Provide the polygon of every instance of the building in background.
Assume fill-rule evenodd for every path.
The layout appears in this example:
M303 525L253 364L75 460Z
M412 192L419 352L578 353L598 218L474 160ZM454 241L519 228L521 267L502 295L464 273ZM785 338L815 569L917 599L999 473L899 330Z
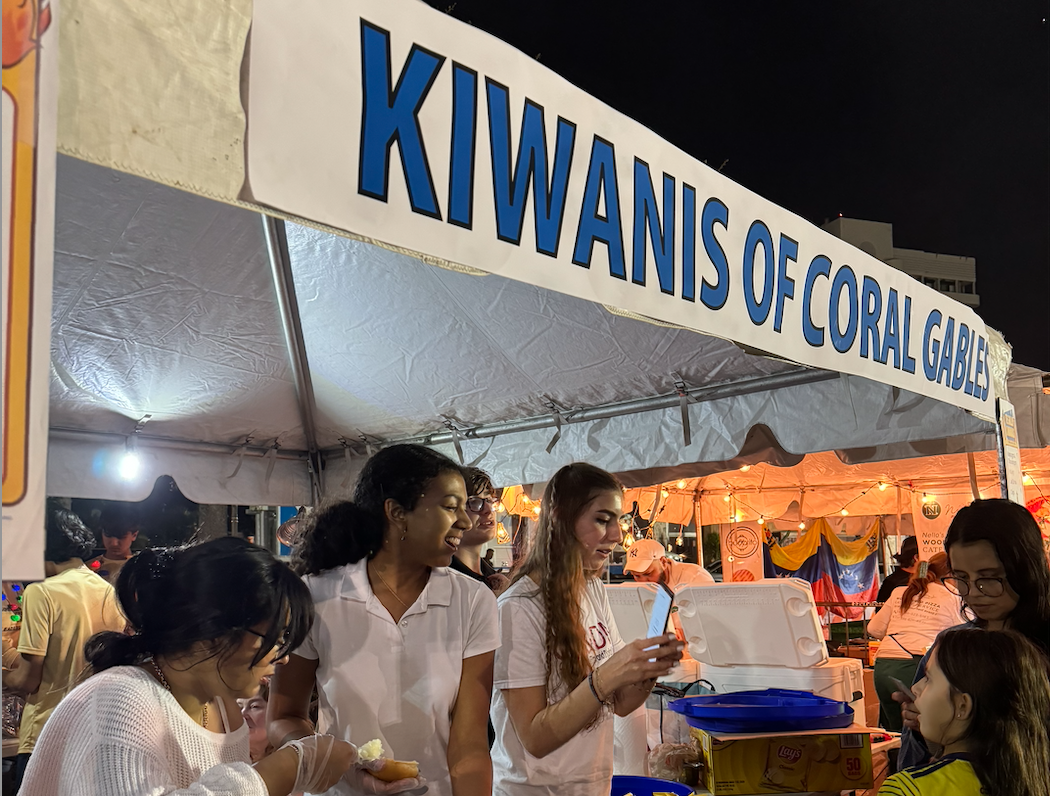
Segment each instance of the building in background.
M975 259L971 257L932 253L918 250L898 248L893 245L893 225L888 223L840 217L826 222L821 227L828 232L920 281L930 287L962 303L974 308L979 307L979 296L977 292Z

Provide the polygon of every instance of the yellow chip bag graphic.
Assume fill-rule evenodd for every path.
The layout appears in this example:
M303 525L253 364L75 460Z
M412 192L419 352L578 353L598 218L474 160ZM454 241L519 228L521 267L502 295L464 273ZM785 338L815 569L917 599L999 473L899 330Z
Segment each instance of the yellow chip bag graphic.
M806 774L809 765L810 747L805 738L776 738L770 740L767 757L766 768L763 778L763 784L784 792L796 792L805 790Z

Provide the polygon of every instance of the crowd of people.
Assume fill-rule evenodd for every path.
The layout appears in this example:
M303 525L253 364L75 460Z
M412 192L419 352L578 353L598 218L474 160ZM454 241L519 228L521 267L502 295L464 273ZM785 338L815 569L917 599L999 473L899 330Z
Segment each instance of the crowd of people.
M17 648L4 646L4 686L29 694L16 768L26 796L93 796L323 793L346 796L426 791L434 796L608 796L613 768L613 718L635 712L682 657L684 645L673 633L625 644L620 636L600 576L622 537L623 487L612 474L582 462L563 467L547 482L531 544L510 575L497 572L481 553L495 535L498 492L487 475L422 446L400 445L380 450L364 467L351 499L333 502L313 513L298 539L290 566L243 539L228 537L179 548L147 550L121 560L107 542L106 562L121 561L114 586L87 562L94 537L71 511L51 507L47 527L48 579L25 588L23 629ZM945 552L913 567L870 624L871 633L883 637L875 670L884 726L903 729L900 771L885 781L881 794L1050 794L1050 673L1050 572L1037 525L1022 506L989 499L959 510L945 541ZM659 542L639 539L628 553L625 569L638 580L680 586L714 582L703 569L667 559ZM913 684L907 694L892 683Z

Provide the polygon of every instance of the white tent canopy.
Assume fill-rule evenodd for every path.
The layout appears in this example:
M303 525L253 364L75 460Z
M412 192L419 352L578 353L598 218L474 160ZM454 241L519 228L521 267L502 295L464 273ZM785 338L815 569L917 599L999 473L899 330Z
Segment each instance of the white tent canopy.
M311 468L323 470L316 488L331 495L345 490L369 446L410 438L431 442L455 457L454 435L466 461L478 460L501 483L542 482L564 463L583 458L650 484L649 470L733 459L743 452L777 461L820 450L906 445L976 433L993 445L992 426L948 405L858 377L837 375L746 353L729 341L614 314L598 305L497 276L457 273L390 250L290 224L285 249L271 237L272 257L261 215L62 156L59 164L53 324L49 493L134 500L147 496L157 475L171 474L188 497L203 503L298 503L311 501ZM143 470L131 481L119 478L119 463L129 444L137 449ZM687 394L692 443L685 446L677 381ZM300 322L283 329L289 298ZM282 291L281 274L291 272L295 291ZM561 413L561 437L548 453Z

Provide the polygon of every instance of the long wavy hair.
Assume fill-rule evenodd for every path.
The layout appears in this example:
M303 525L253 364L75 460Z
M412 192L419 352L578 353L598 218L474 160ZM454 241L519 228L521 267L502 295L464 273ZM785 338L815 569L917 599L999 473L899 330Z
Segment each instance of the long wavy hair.
M912 605L913 601L917 599L921 602L926 595L931 584L938 583L950 574L950 567L947 553L939 552L931 557L927 562L927 570L924 577L919 577L920 568L911 577L901 598L901 614L906 613Z
M512 583L531 575L539 584L546 624L545 655L548 700L551 696L551 680L554 673L570 692L590 674L589 647L582 621L581 602L587 579L595 574L584 571L580 545L575 534L576 523L592 500L604 492L624 490L622 484L610 473L587 463L574 463L561 468L549 481L543 494L537 528L527 554L513 575Z
M1009 627L1025 635L1046 654L1050 654L1050 568L1039 528L1033 516L1025 507L1004 499L976 500L957 512L950 525L943 545L950 558L952 546L985 541L992 545L1005 570L1006 580L1019 598L1018 603L1009 618ZM985 623L975 617L974 624L983 627Z
M982 793L992 796L1044 796L1050 793L1050 741L1047 736L1050 719L1050 683L1047 658L1026 636L1014 631L992 631L964 627L945 631L935 644L936 663L944 674L952 692L970 695L974 705L970 725L959 740L968 741L974 769L983 787Z

